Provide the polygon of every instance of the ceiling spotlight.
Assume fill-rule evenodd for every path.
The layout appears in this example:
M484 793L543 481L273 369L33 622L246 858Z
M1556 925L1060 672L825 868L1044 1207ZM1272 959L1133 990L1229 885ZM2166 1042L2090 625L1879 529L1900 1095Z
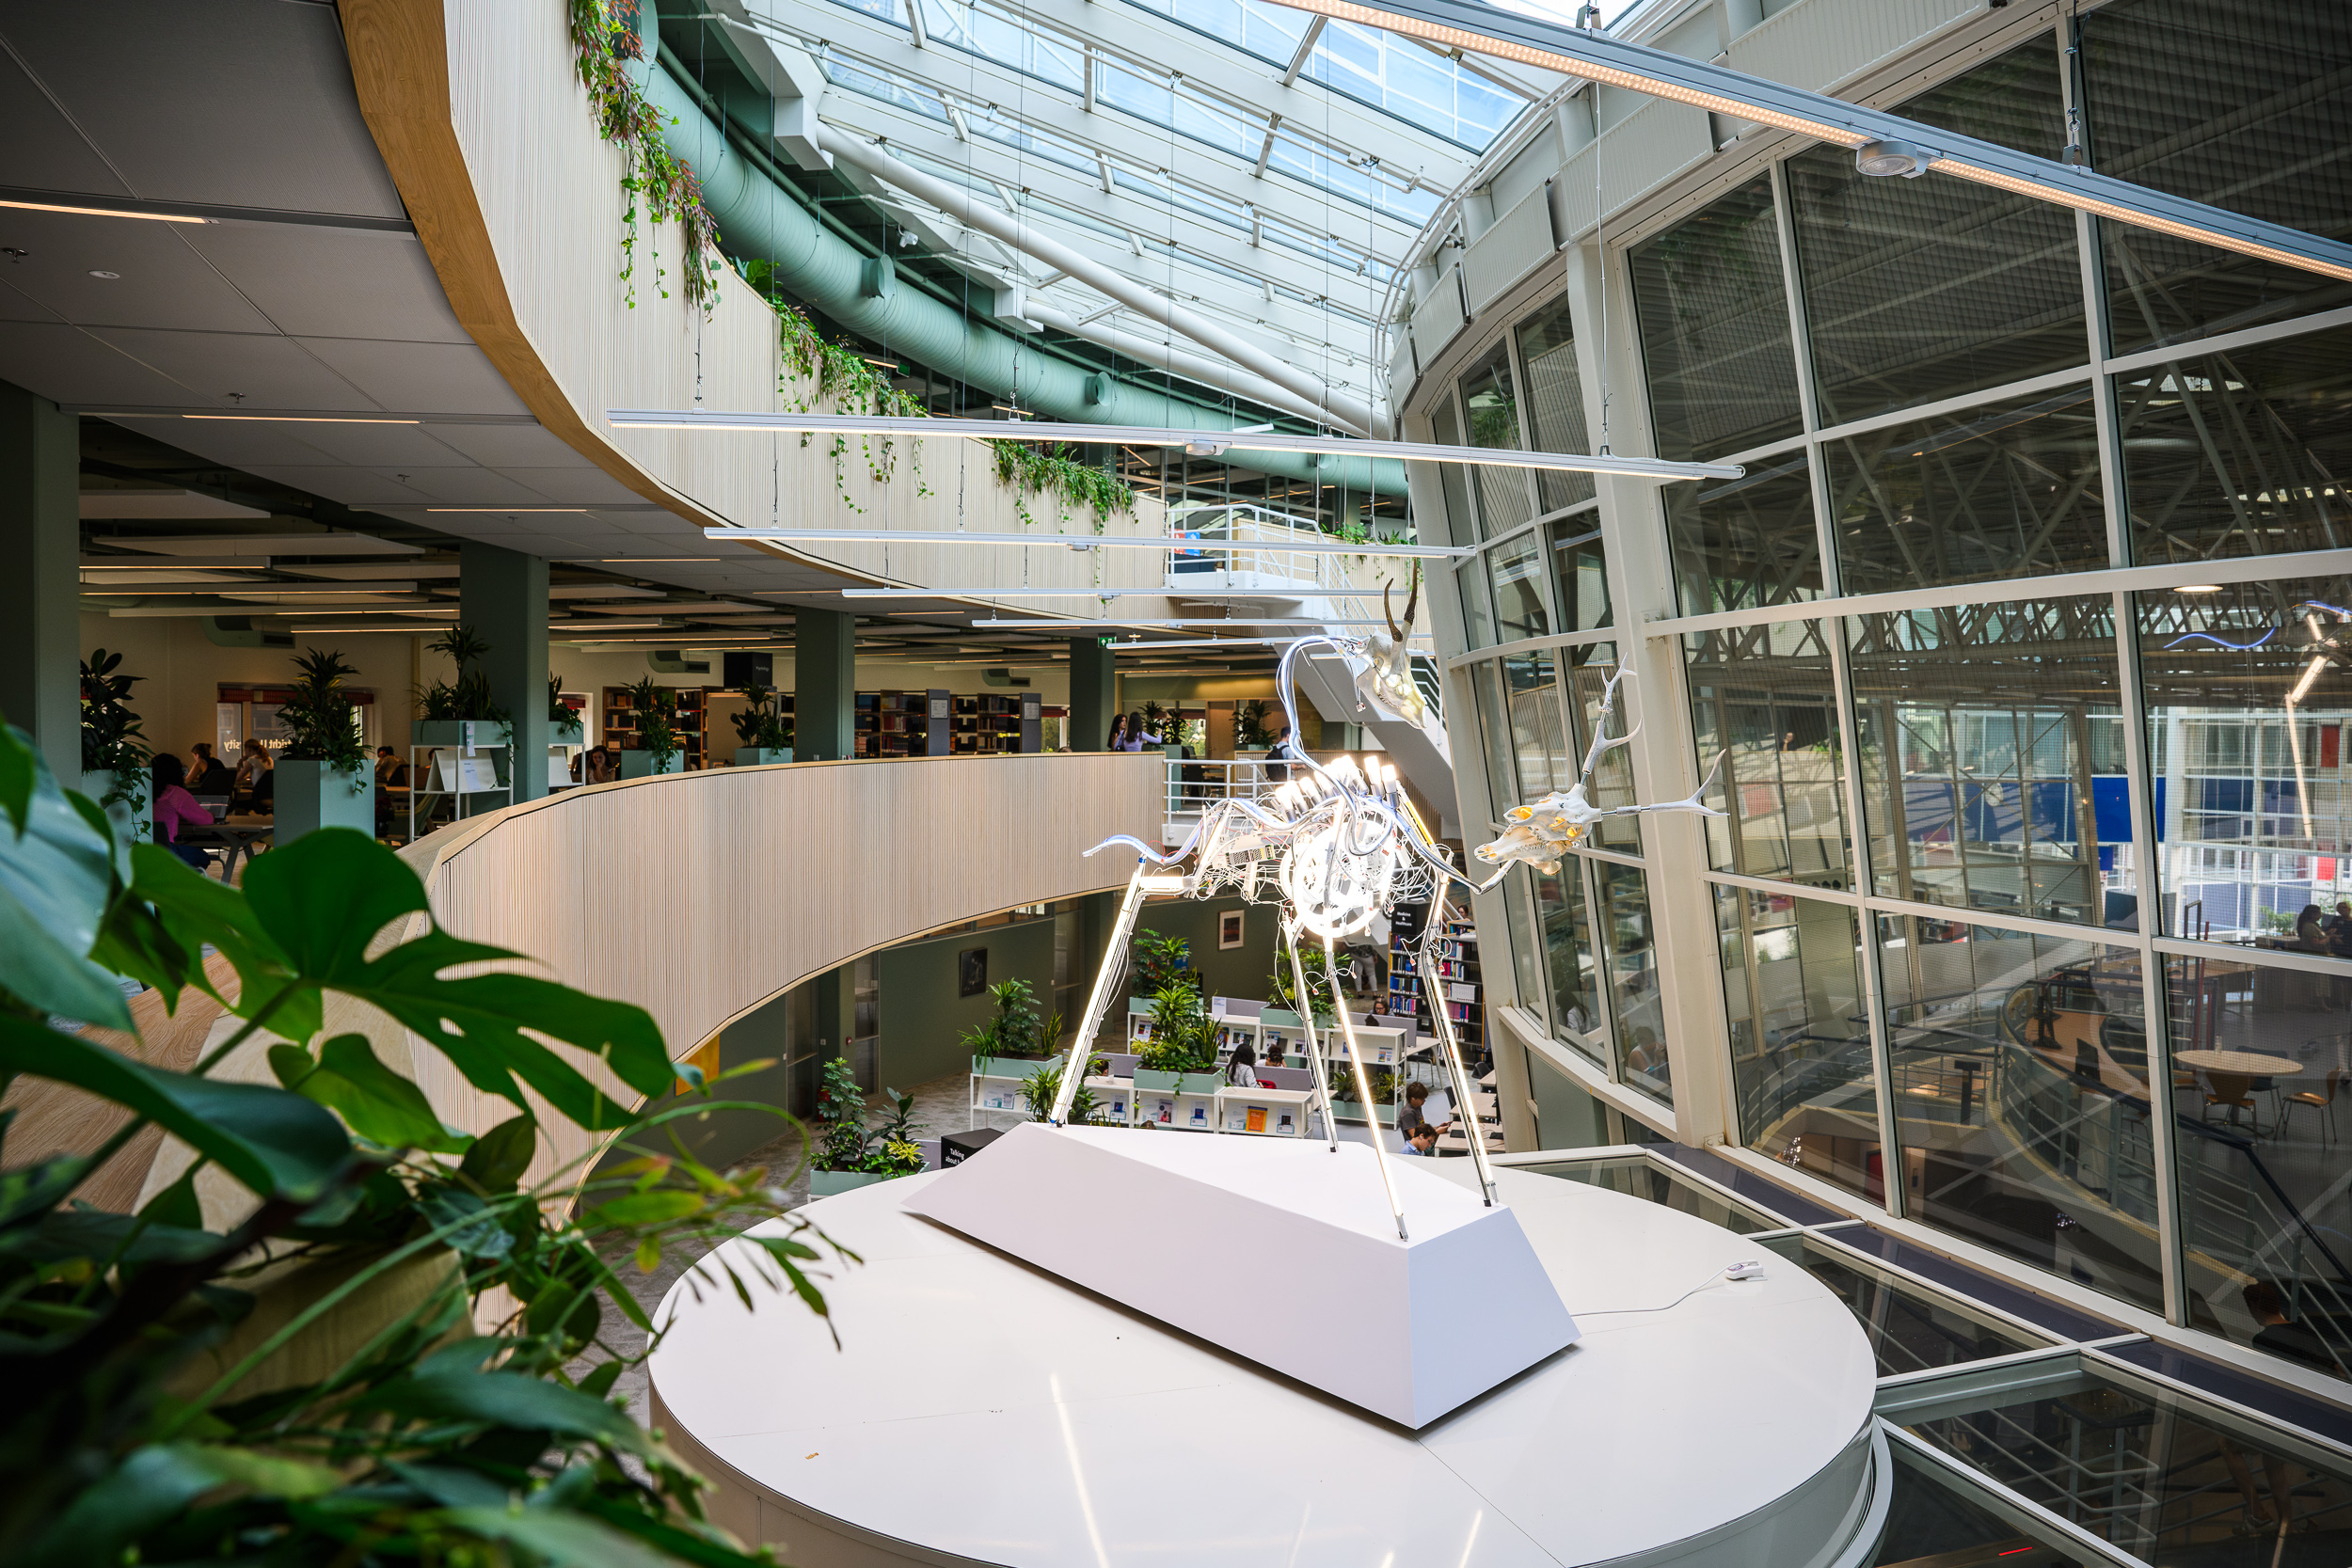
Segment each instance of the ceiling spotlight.
M1207 457L1216 457L1223 455L1229 447L1228 443L1201 440L1186 442L1184 450L1189 454Z
M90 269L87 275L94 278L108 280L119 279L120 276L118 272L97 269Z
M1867 176L1917 178L1938 154L1915 144L1892 140L1871 140L1855 149L1855 162L1858 171Z
M2215 584L2178 585L2173 591L2182 594L2201 594L2222 592L2222 585Z

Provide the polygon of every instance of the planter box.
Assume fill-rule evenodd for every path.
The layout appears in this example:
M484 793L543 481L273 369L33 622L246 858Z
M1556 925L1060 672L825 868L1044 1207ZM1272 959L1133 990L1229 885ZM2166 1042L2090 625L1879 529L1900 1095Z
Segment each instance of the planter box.
M889 1175L880 1173L811 1170L809 1194L812 1200L839 1194L892 1179Z
M375 817L373 778L364 765L354 772L341 772L318 761L280 760L274 768L274 844L279 846L320 828L347 827L373 836Z
M642 750L625 750L617 753L620 761L620 777L625 780L679 773L683 772L683 752L673 752L661 767L656 768L652 752Z
M506 723L491 721L417 721L412 724L411 744L418 747L503 747L511 743L511 731Z
M792 748L770 749L745 747L736 749L733 754L734 765L738 767L764 766L789 763L793 761Z
M549 746L581 746L585 745L583 725L576 721L567 725L548 725L547 742Z
M106 807L106 815L117 830L127 841L148 842L152 840L152 817L149 808L152 784L144 774L135 780L133 800ZM105 796L114 786L116 775L111 769L82 773L79 790L94 802L103 802Z

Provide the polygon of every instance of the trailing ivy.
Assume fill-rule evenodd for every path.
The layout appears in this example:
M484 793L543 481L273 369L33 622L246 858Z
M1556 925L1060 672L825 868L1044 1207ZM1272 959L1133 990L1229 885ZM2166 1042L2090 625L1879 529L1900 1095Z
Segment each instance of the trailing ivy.
M776 288L772 262L754 259L743 266L744 278L764 296L778 318L780 344L786 365L801 386L780 381L779 389L796 412L806 412L830 400L835 412L895 417L926 417L929 411L919 397L892 386L888 377L848 344L824 341L805 312L786 299ZM861 448L870 476L878 484L890 483L897 469L897 442L895 436L861 437ZM837 490L843 503L857 512L865 511L849 496L843 461L847 451L847 437L835 436L832 444ZM918 498L932 495L922 472L922 442L910 442ZM802 446L809 445L810 435L803 434Z
M1130 515L1134 509L1133 490L1105 469L1088 465L1070 455L1068 446L1045 448L1010 439L990 441L995 454L995 468L999 480L1016 491L1016 513L1025 527L1034 520L1025 503L1025 495L1051 495L1060 498L1059 521L1068 523L1073 506L1092 512L1094 532L1102 533L1111 514Z
M637 31L617 25L605 0L567 0L570 36L576 48L578 75L588 94L601 137L621 147L626 160L622 185L630 198L623 247L625 261L620 277L628 284L628 300L635 308L636 249L641 215L656 226L675 217L683 231L686 255L680 289L689 304L707 313L718 303L719 237L696 174L671 151L662 135L663 117L628 69L626 62L644 57L644 44ZM657 244L654 250L656 291L667 298Z

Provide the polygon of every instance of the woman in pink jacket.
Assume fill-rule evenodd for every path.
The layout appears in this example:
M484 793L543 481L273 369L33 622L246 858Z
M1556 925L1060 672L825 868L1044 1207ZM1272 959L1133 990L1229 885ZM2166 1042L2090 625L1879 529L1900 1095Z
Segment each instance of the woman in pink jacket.
M211 860L203 849L177 842L180 830L186 826L211 827L214 818L184 787L184 764L177 754L158 752L151 761L152 814L158 842L200 873L207 869Z

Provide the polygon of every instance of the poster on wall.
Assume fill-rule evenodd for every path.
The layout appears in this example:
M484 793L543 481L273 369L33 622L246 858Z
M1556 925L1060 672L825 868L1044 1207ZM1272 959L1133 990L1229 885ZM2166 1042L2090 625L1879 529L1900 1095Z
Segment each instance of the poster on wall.
M1244 911L1222 911L1219 916L1218 943L1220 950L1238 949L1244 945Z
M988 988L987 950L984 946L961 950L958 955L959 993L962 998L982 994Z

